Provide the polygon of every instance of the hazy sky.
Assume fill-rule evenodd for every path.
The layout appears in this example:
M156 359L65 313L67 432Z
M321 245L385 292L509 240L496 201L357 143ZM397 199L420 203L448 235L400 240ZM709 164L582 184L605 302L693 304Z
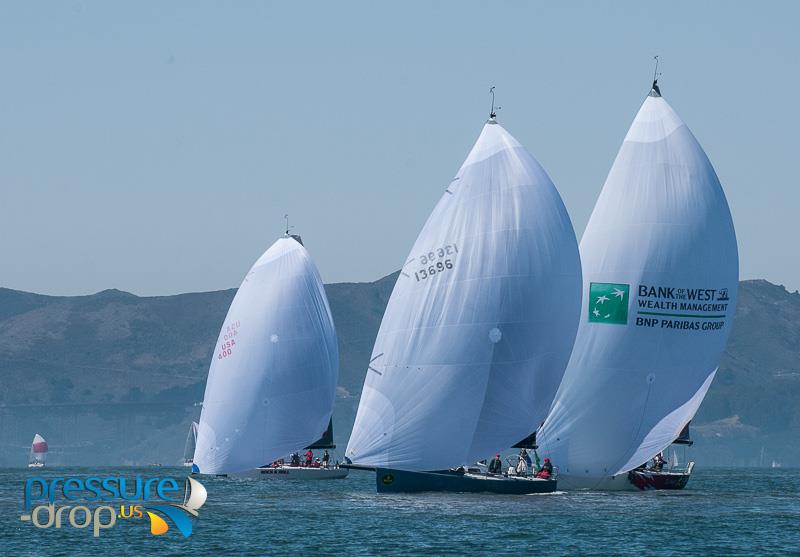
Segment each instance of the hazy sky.
M800 191L798 187L800 56L800 3L790 2L636 2L363 2L278 3L258 2L3 2L0 6L0 286L51 294L85 294L112 287L147 295L236 287L250 266L282 231L284 213L288 213L327 282L375 280L401 266L426 218L468 152L487 116L490 84L497 87L500 120L541 162L562 194L579 237L630 122L649 89L654 53L662 56L662 92L704 146L726 190L738 235L742 278L762 278L800 289Z

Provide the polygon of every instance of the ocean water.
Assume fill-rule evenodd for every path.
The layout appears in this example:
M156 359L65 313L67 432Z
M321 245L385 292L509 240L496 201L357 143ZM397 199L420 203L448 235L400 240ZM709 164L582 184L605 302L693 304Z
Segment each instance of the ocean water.
M659 555L800 555L800 469L704 469L700 465L684 491L635 493L567 492L544 495L506 496L483 494L456 494L378 495L375 491L373 473L352 471L346 480L311 482L200 478L209 493L190 537L185 538L173 527L163 536L151 536L148 520L120 522L93 538L91 529L41 529L21 520L24 482L31 474L46 477L109 475L185 478L186 468L51 469L31 472L19 469L0 469L0 556L54 555L365 555Z

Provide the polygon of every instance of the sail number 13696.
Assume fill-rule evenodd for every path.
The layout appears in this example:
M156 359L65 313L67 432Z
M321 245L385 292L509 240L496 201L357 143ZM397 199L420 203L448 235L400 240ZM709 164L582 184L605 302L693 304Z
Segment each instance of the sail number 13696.
M457 244L449 244L421 255L419 259L423 267L414 273L415 278L419 282L437 274L453 268L453 258L458 252Z

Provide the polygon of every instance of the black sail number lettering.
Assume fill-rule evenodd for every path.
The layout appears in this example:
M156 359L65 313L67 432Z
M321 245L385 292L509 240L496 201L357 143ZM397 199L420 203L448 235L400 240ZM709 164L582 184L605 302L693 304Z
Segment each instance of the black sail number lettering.
M418 283L431 277L454 268L454 258L458 251L457 244L453 243L447 244L424 253L419 256L419 261L421 268L414 273L415 278Z

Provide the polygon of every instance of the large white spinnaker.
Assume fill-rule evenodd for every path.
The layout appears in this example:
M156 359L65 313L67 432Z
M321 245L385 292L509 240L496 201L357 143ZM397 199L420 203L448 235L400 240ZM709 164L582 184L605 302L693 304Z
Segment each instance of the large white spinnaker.
M562 480L581 480L577 485L598 486L600 479L630 471L668 446L695 414L712 381L733 324L738 281L738 251L733 224L725 195L711 163L690 130L654 88L637 114L612 167L583 236L580 247L584 280L582 315L572 356L552 409L537 439L543 450L559 466Z
M523 439L544 419L562 377L576 333L580 298L580 261L573 227L559 194L541 165L504 129L492 118L484 127L474 147L425 224L405 262L387 306L373 350L346 456L358 465L394 467L414 471L435 470L475 461Z
M226 317L212 358L199 426L194 462L200 473L214 474L239 472L266 464L316 441L326 431L332 412L338 375L338 350L333 321L321 278L308 253L296 237L288 236L278 240L261 256L248 273L236 294Z

